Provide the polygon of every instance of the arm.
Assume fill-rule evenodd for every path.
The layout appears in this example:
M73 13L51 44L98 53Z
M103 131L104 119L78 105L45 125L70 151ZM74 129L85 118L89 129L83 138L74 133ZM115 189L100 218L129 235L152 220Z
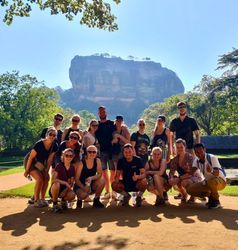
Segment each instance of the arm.
M169 128L167 128L166 131L167 141L168 147L167 162L170 160L170 155L171 155L173 151L172 150L172 146L170 132Z
M129 143L130 143L130 134L127 128L128 127L124 127L122 128L124 132L124 136L122 135L119 136L120 139L124 144Z
M63 142L64 141L69 129L70 128L65 128L63 133L62 136L61 141Z
M176 156L176 151L174 145L174 132L170 131L170 143L171 147L170 145L171 149L171 152L173 156Z
M55 157L56 152L52 152L49 156L47 160L46 173L48 173L51 166Z
M140 168L140 174L138 175L137 176L135 172L134 175L132 177L133 181L141 180L142 179L146 178L146 172L144 168Z
M195 141L196 143L200 143L200 130L196 130L194 131L195 137Z
M83 166L82 162L80 162L76 170L75 181L75 182L82 190L87 192L86 188L82 182L80 180L81 175L83 167Z
M57 179L58 175L58 172L57 171L53 171L51 179L51 182L52 184L57 182L61 184L61 185L65 185L66 187L70 189L71 187L69 183L65 181L63 181L59 179Z
M131 141L131 144L133 148L134 155L136 155L135 147L136 143L136 141Z

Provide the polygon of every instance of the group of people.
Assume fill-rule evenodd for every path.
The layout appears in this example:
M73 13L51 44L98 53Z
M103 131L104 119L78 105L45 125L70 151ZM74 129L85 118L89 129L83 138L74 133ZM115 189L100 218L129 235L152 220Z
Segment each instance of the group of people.
M54 116L54 122L53 126L46 128L42 131L41 138L34 146L30 152L25 162L25 177L32 176L35 181L34 195L31 200L35 207L42 207L49 206L45 199L49 178L49 172L51 167L51 185L49 194L53 202L52 211L56 212L61 211L77 198L76 208L82 208L83 202L90 200L90 196L94 193L93 206L97 208L103 208L104 206L100 199L103 189L105 193L102 199L113 199L118 200L122 206L128 206L132 195L134 205L139 208L142 204L145 189L156 195L155 206L163 206L168 200L167 191L172 187L180 193L175 198L181 199L181 203L194 203L197 198L204 199L208 198L206 205L210 208L219 208L220 204L218 191L226 187L226 179L224 171L220 165L218 159L213 155L207 154L204 146L200 141L200 133L196 120L187 115L187 107L185 102L179 102L177 106L179 116L171 121L169 128L166 127L166 116L158 115L151 139L145 132L146 124L142 118L137 121L138 130L131 134L123 120L123 116L117 115L114 121L107 119L107 112L104 106L98 107L98 114L99 120L91 120L87 131L80 130L80 115L74 115L71 119L72 125L61 132L60 127L64 117L59 113Z

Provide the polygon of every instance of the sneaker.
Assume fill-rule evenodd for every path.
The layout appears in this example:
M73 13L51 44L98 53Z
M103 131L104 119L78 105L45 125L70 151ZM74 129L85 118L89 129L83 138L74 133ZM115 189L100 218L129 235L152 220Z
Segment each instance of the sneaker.
M44 207L48 207L49 205L47 201L45 200L41 200L41 202L43 206Z
M117 200L118 194L118 192L117 194L114 190L112 193L112 199Z
M104 208L104 205L101 203L99 198L94 198L93 203L93 207L98 208Z
M136 202L135 206L137 207L141 207L142 201L142 197L141 196L137 196L136 198Z
M164 201L168 201L168 195L166 191L164 191L163 194Z
M174 199L181 199L182 198L182 194L180 192L178 195L174 196Z
M102 198L102 199L107 200L105 199L110 199L110 193L108 192L106 192Z
M45 207L43 203L42 204L41 200L36 200L38 201L34 201L34 207L38 208L42 208Z
M28 200L28 204L33 205L34 203L34 196L33 196Z
M210 205L213 201L209 196L208 201L209 202L205 202L207 203L204 205L209 206L210 206Z
M124 195L122 202L121 200L121 205L124 206L129 206L129 202L131 198L131 195L129 194L125 196Z
M82 207L82 200L77 200L76 207L76 209L81 209Z
M209 209L214 209L221 208L221 205L219 200L213 200L208 206Z
M61 201L60 206L61 204L62 209L64 210L68 209L68 206L67 201Z
M179 203L183 204L187 203L187 197L182 196L181 198L181 202Z
M53 205L53 206L50 210L55 213L61 213L63 209L62 208L59 204L55 204L57 205Z
M158 195L157 197L154 205L157 206L161 206L165 205L165 200L164 199L159 197Z
M189 204L194 204L195 202L195 197L194 196L190 196L190 197L187 202Z

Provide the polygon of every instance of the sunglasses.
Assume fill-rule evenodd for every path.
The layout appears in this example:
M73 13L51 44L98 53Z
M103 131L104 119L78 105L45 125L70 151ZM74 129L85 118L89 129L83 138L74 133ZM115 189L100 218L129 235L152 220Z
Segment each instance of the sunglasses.
M72 122L79 123L81 121L77 119L72 119Z
M92 151L88 150L87 153L92 154L96 154L97 152L96 151Z
M139 126L143 126L142 127L146 125L144 124L139 124Z
M65 157L68 158L73 158L73 155L71 154L65 154Z
M47 135L54 137L58 136L56 135L58 134L52 133L51 132Z
M179 106L178 109L186 109L186 106Z
M98 124L93 124L90 126L94 127L98 127Z
M56 116L55 120L60 121L62 121L62 118L57 118Z
M71 136L68 138L75 140L79 140L79 138L75 136Z

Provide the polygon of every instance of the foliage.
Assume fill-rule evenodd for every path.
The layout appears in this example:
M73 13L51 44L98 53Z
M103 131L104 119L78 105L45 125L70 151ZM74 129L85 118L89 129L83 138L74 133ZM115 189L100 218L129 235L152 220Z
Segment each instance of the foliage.
M11 150L23 150L29 147L37 140L42 129L47 125L49 120L52 120L52 114L58 112L62 112L62 110L58 105L59 97L56 93L55 90L45 87L43 83L38 82L36 78L29 75L20 76L18 72L14 71L11 73L7 73L0 75L0 134L2 138L4 148Z
M109 31L113 31L119 29L115 22L116 18L111 12L111 8L110 4L102 0L96 0L88 1L84 0L64 1L59 1L49 0L45 1L41 0L0 0L0 4L4 11L5 11L5 15L3 21L9 26L13 21L14 17L29 17L32 10L33 6L39 7L40 10L50 10L51 15L56 15L61 14L65 16L69 21L73 20L75 16L81 15L80 24L84 24L90 27L95 27L101 29L108 29ZM114 3L119 4L121 0L113 0Z
M92 119L96 119L96 116L95 115L91 113L86 110L81 110L77 113L80 115L81 119L80 128L84 130L86 130L87 129L89 124Z

